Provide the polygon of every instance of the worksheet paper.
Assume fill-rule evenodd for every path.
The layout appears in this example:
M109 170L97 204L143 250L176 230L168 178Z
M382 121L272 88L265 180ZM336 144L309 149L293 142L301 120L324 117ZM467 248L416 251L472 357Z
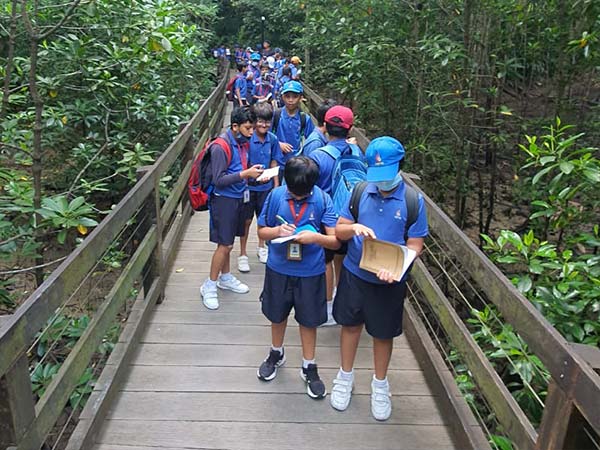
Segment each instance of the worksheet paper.
M262 173L256 180L257 181L266 181L271 179L278 175L279 171L279 166L278 166L267 169L265 169Z

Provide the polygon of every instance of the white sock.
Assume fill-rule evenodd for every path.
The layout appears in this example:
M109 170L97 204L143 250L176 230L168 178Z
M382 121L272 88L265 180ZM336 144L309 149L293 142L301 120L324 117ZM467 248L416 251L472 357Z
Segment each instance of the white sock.
M228 281L232 279L234 277L230 274L232 273L227 272L229 273L221 273L220 278L223 281Z
M307 369L310 364L316 364L315 361L315 359L309 360L307 360L303 358L303 362L302 367L305 369Z
M346 373L341 367L338 372L338 378L339 378L346 381L353 381L353 370L347 372Z
M216 281L213 281L209 278L207 278L204 283L205 287L208 288L216 288Z
M387 377L382 380L377 379L375 375L373 375L373 385L376 387L383 388L387 388L390 386L389 385Z
M276 351L280 353L281 354L283 354L283 346L281 347L277 347L271 346L271 349Z
M328 316L330 316L332 315L333 305L333 301L327 301L327 312Z

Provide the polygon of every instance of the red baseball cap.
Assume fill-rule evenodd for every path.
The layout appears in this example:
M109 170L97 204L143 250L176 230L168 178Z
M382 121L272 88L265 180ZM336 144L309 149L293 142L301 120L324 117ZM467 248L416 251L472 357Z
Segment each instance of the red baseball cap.
M353 112L350 108L340 105L336 105L328 110L325 116L325 123L329 124L333 126L337 126L345 129L349 129L353 126L354 118Z

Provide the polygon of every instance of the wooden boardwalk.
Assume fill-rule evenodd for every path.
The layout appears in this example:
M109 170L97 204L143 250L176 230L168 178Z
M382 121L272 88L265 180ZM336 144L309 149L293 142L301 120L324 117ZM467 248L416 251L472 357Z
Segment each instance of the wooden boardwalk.
M343 413L333 410L328 399L317 401L309 398L299 374L301 355L297 324L292 319L286 338L287 362L273 382L265 383L256 378L256 369L267 354L270 342L269 322L261 315L259 299L265 269L251 252L251 273L238 276L252 288L249 294L242 295L220 291L221 308L210 312L201 304L199 286L207 276L213 245L207 240L208 213L194 215L186 233L167 285L164 302L156 307L130 367L129 375L96 440L97 450L165 448L238 449L455 449L450 434L416 360L405 338L397 338L389 376L393 394L394 411L389 422L377 423L370 414L370 382L372 371L370 339L364 334L357 355L355 392L349 409ZM317 355L321 375L329 390L339 364L339 327L319 328ZM248 249L256 250L256 235L253 229ZM233 263L238 253L234 250Z

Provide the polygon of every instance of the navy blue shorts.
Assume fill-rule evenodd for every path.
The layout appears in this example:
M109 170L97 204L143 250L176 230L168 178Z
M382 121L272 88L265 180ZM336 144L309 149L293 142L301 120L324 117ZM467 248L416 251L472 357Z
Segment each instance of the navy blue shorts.
M263 314L273 323L280 323L287 319L293 307L296 321L301 325L310 328L314 328L327 321L326 290L325 274L307 277L299 277L280 274L267 266L266 268L263 291L261 295L262 309Z
M209 237L210 241L222 245L233 245L236 236L244 236L245 228L245 220L243 216L243 199L232 198L223 196L211 195L210 202L210 226Z
M406 293L406 282L390 284L376 284L367 282L348 271L344 265L341 271L340 278L333 307L333 315L337 323L348 326L354 326L364 324L369 335L381 339L391 339L402 334L402 324L404 300Z
M262 211L263 206L270 191L271 190L259 191L253 191L249 191L250 195L250 201L244 204L244 214L245 220L252 220L254 216L259 217Z

